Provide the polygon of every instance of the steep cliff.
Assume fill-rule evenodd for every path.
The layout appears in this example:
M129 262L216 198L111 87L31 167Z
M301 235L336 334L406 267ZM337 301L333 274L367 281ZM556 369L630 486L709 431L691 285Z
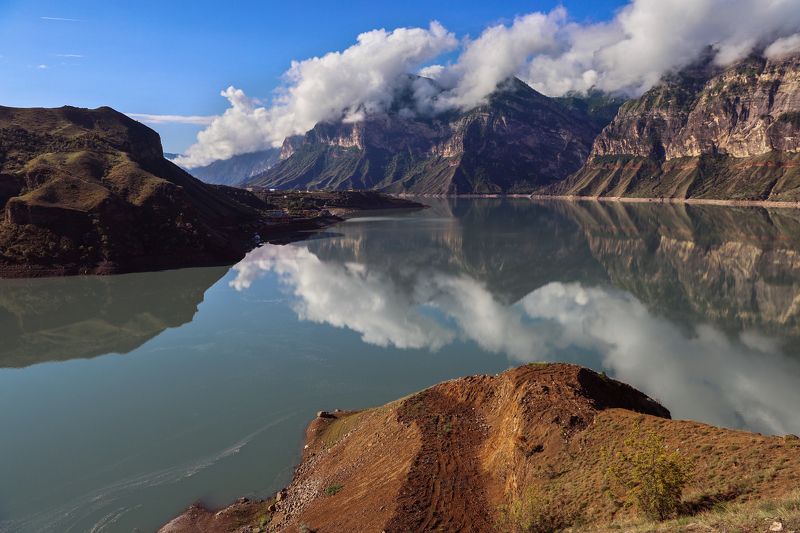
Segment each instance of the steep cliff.
M791 201L800 200L800 55L775 60L754 56L726 68L720 68L707 59L668 77L638 99L624 103L615 118L596 139L586 165L568 180L549 189L550 193L583 196L616 196Z
M282 162L246 183L250 185L280 188L326 188L341 189L358 188L430 194L461 193L503 193L528 192L562 179L580 168L599 129L597 119L583 110L541 95L517 79L512 79L490 96L486 104L465 112L453 112L427 117L392 110L387 113L371 114L356 122L320 123L303 137L288 139L282 150Z

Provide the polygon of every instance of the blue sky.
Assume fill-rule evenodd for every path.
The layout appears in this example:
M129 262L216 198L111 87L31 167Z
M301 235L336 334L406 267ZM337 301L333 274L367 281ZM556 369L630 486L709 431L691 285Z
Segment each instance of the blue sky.
M377 28L390 29L403 26L426 26L434 19L459 36L477 36L488 24L511 21L516 15L537 11L548 11L563 3L548 1L521 1L487 2L406 0L399 2L352 1L348 2L253 2L87 1L0 1L0 104L12 106L58 106L66 104L85 107L108 105L123 112L186 115L212 115L221 113L229 103L218 92L232 84L245 90L248 95L267 99L293 59L302 59L351 46L359 33ZM591 2L563 1L572 19L582 22L608 20L624 2L617 0L601 0ZM191 144L200 126L165 124L154 126L162 135L166 151L181 151Z

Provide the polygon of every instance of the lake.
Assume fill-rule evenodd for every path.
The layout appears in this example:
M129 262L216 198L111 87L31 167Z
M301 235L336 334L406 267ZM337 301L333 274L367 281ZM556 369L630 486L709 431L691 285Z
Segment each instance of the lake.
M700 206L478 199L426 200L430 209L352 219L291 245L259 247L236 266L100 277L0 281L0 532L152 531L195 501L219 507L240 496L264 497L288 483L299 458L304 428L318 410L355 409L381 404L446 379L477 373L494 373L531 361L577 362L627 382L662 402L675 417L772 434L800 433L800 211Z

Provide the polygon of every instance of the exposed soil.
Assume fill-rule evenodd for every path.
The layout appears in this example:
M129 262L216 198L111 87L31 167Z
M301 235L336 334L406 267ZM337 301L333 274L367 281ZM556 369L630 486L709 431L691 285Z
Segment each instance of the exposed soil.
M282 493L264 531L389 531L496 531L498 508L533 485L555 502L561 520L575 531L602 530L613 523L629 523L637 514L607 489L605 451L617 450L635 426L658 433L670 447L692 461L694 477L684 495L683 515L692 516L721 503L755 502L787 495L800 484L800 441L795 437L773 437L724 429L688 421L671 421L668 410L629 386L575 365L526 365L495 376L474 376L446 382L382 407L359 412L322 413L309 425L303 459L291 484ZM189 514L163 531L174 533L197 530L199 522ZM262 528L251 523L231 531L256 531Z

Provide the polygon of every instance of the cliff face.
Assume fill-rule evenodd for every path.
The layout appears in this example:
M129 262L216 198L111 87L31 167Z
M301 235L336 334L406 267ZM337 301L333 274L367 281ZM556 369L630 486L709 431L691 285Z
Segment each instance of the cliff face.
M641 97L623 104L615 118L596 139L587 163L581 171L549 191L570 195L772 200L800 200L800 55L778 60L752 57L722 70L706 60L668 77Z
M70 273L134 271L232 262L242 257L252 244L253 229L259 221L259 210L234 199L227 189L203 184L164 158L158 133L108 107L92 110L69 107L54 109L20 109L0 107L0 207L3 211L0 223L0 275L50 275Z
M485 104L467 112L453 112L433 118L422 118L392 111L368 116L361 122L320 123L303 137L288 139L281 152L282 161L270 170L248 181L248 185L281 188L332 188L337 189L364 188L395 192L409 192L426 194L528 192L562 179L581 167L598 128L596 120L580 109L543 96L515 78L498 89Z

